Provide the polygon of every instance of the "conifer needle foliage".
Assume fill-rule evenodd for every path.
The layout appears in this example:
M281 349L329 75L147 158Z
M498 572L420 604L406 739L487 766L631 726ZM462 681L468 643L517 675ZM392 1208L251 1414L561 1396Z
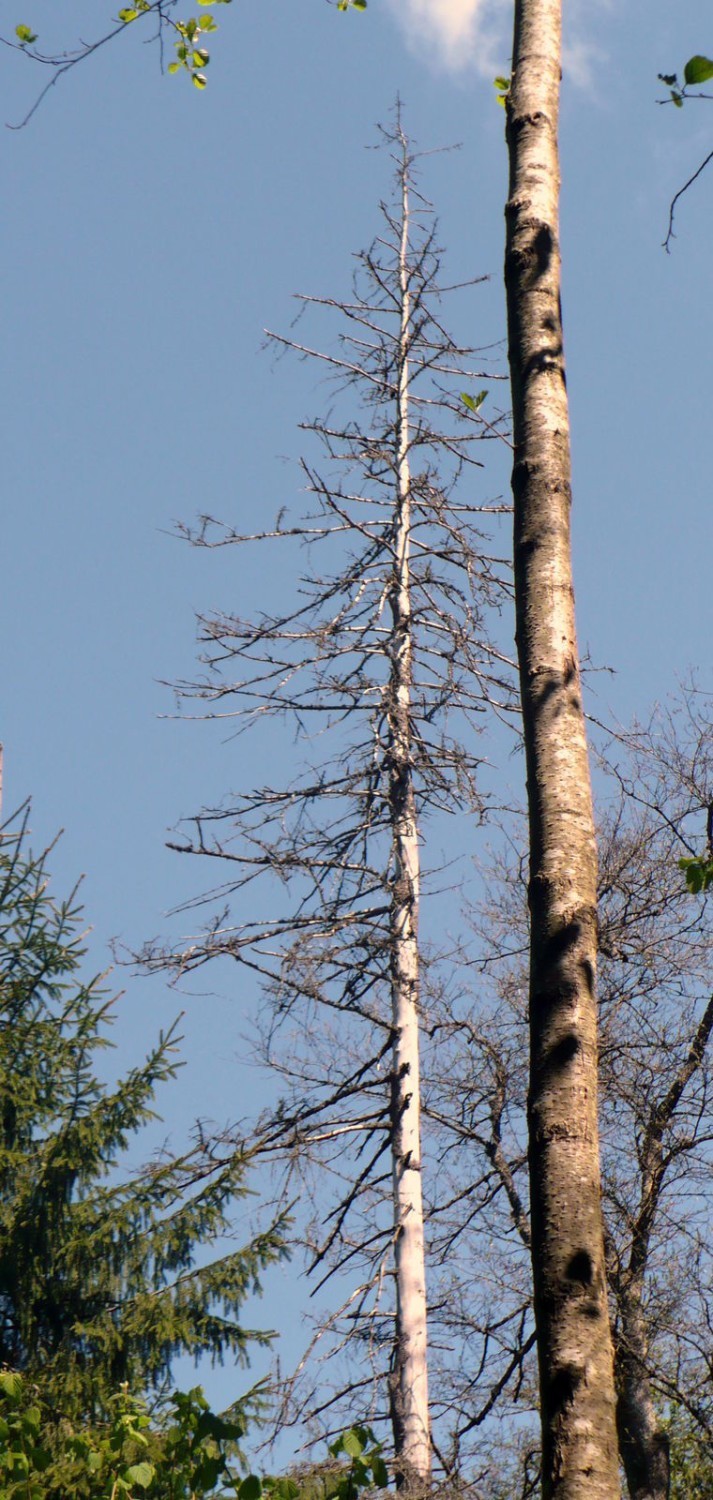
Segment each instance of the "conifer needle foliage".
M62 1418L101 1417L123 1381L133 1393L163 1384L179 1354L246 1363L250 1344L266 1344L272 1335L245 1329L239 1316L243 1302L258 1287L261 1271L284 1253L284 1221L275 1222L240 1248L222 1249L232 1230L235 1206L246 1193L247 1150L216 1160L198 1138L181 1156L164 1153L138 1172L126 1168L126 1148L144 1124L154 1116L157 1089L175 1077L178 1064L175 1026L159 1038L147 1056L111 1089L100 1081L99 1068L112 1004L100 976L87 982L80 975L85 952L77 890L60 903L48 891L47 851L38 858L27 852L28 808L0 830L0 1363L40 1383L43 1399Z

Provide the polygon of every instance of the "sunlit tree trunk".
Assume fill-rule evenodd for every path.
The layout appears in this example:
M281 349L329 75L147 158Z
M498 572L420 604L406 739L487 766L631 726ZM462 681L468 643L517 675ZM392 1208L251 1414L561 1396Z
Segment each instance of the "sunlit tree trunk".
M570 449L560 301L558 114L561 55L561 0L516 0L512 83L506 111L511 178L507 205L506 279L515 448L513 476L516 613L530 817L530 918L531 922L529 1147L535 1315L538 1345L543 1443L543 1495L561 1500L605 1500L619 1495L612 1350L607 1306L597 1124L596 849L573 598L570 544Z
M411 530L411 503L409 397L409 344L411 336L411 305L408 256L409 224L407 155L405 145L401 171L402 215L399 267L401 307L398 359L396 501L390 598L391 622L391 661L388 697L389 743L389 797L393 844L393 888L390 918L393 1039L392 1090L392 1147L396 1288L396 1324L391 1386L391 1404L399 1482L405 1488L422 1487L429 1479L431 1463L429 1428L427 1359L427 1318L421 1169L418 989L419 985L418 912L420 873L418 832L413 781L411 706L413 638L409 558Z

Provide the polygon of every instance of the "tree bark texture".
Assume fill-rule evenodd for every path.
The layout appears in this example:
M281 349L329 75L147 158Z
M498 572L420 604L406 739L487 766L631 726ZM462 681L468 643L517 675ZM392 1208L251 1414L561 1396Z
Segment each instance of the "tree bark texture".
M392 1074L392 1154L396 1288L396 1326L391 1381L391 1405L399 1487L423 1491L429 1480L431 1464L427 1366L427 1315L421 1167L418 987L419 983L418 920L420 869L418 833L414 794L411 744L412 624L409 560L411 517L409 390L409 348L411 325L408 256L409 235L408 166L405 144L402 171L402 217L399 268L401 303L397 407L397 498L393 539L393 565L389 600L392 644L387 704L389 727L389 794L393 849L393 885L390 918L390 961L393 1037Z
M561 58L561 0L516 0L512 85L507 103L507 135L510 165L505 264L515 449L513 476L516 623L526 755L530 828L530 1089L528 1109L534 1291L539 1363L545 1500L611 1500L619 1495L612 1347L607 1306L597 1124L596 848L574 611L570 543L571 467L560 297L558 114Z

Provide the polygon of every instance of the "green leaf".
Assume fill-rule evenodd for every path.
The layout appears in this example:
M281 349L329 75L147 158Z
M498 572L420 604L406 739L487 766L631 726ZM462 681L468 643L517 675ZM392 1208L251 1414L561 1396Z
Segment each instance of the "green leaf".
M679 108L683 108L683 100L681 94L673 90L672 89L671 94L672 100L675 106Z
M713 61L701 55L696 55L685 64L684 79L686 85L698 85L713 78Z
M466 407L472 412L476 413L482 405L488 394L488 390L480 390L475 397L471 396L467 393L461 391L461 399Z
M33 33L30 27L23 24L18 24L15 29L15 33L22 46L32 44L38 40L37 34Z
M204 75L198 72L194 72L192 75L192 79L193 83L197 88L202 89L206 88L207 81Z
M389 1483L389 1477L387 1467L382 1457L376 1457L372 1463L372 1471L374 1482L377 1488L386 1489Z
M32 1458L33 1462L33 1468L40 1473L44 1473L49 1468L52 1461L52 1454L49 1449L36 1444L33 1448ZM43 1496L46 1492L42 1491Z
M0 1372L0 1391L15 1401L22 1393L23 1384L21 1376L11 1371Z
M241 1482L238 1492L239 1500L260 1500L262 1493L262 1483L260 1477L252 1473Z
M360 1435L356 1429L352 1428L347 1430L342 1436L342 1444L343 1450L349 1456L355 1459L360 1457L364 1450L365 1444L362 1440Z
M154 1465L146 1461L142 1461L127 1468L125 1472L125 1476L130 1483L138 1485L141 1489L147 1489L153 1481L156 1471Z
M182 65L180 61L175 60L168 64L168 68L167 70L169 74L174 74L181 70Z
M713 880L713 861L708 862L698 858L687 857L679 860L678 865L685 875L686 883L690 892L695 895L708 888Z
M140 12L136 9L127 7L119 11L118 15L118 19L124 23L127 24L135 20L139 16Z
M269 1491L272 1500L297 1500L297 1497L300 1493L300 1486L296 1481L286 1476L276 1478L270 1482Z
M208 65L210 60L209 52L205 49L195 49L192 55L192 60L195 67L200 68Z
M502 76L497 76L494 80L494 85L499 91L504 92L509 91L511 82L510 78Z

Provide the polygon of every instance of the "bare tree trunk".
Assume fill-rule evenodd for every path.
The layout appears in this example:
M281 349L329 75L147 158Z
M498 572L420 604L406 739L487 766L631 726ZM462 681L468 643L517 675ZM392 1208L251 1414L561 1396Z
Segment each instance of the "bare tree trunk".
M402 139L402 217L399 262L401 305L399 341L397 412L397 498L393 542L394 555L390 599L392 639L388 705L389 737L388 778L394 866L390 926L390 964L393 1030L392 1137L396 1289L396 1326L391 1381L391 1407L399 1486L422 1489L429 1481L431 1466L427 1363L427 1315L421 1167L418 989L419 985L418 917L420 870L418 832L413 783L411 704L413 642L409 559L411 527L411 501L409 400L411 317L409 262L408 148Z
M201 701L209 718L228 715L273 748L285 734L284 780L249 788L217 808L204 808L173 847L221 864L220 907L188 944L145 949L147 967L181 974L227 955L264 985L258 1025L265 1061L275 1070L285 1094L261 1118L263 1149L293 1193L293 1173L301 1174L300 1235L319 1288L339 1277L339 1306L324 1313L304 1361L283 1386L278 1426L310 1419L327 1432L366 1413L383 1420L378 1390L390 1396L396 1478L411 1500L430 1486L430 1459L419 1088L419 911L424 839L432 815L484 812L476 747L488 704L505 714L515 709L509 662L489 633L489 609L511 596L510 570L488 540L494 506L464 501L458 482L480 465L478 445L501 432L502 417L467 416L461 393L487 380L480 355L452 339L443 323L436 221L427 200L411 189L416 160L398 123L381 134L396 167L397 192L382 205L380 234L357 259L350 298L301 296L302 307L339 313L341 331L332 353L273 334L279 346L319 363L336 380L328 416L305 424L316 457L301 464L311 498L309 514L246 534L205 518L189 540L202 547L259 547L265 585L256 617L220 612L201 615L202 668L197 681L179 684L180 696ZM285 597L285 570L264 559L266 547L299 551L295 584ZM264 892L256 913L244 892Z
M632 1226L632 1243L628 1266L621 1273L617 1294L620 1322L616 1353L618 1400L617 1416L620 1449L631 1500L668 1500L670 1485L669 1442L653 1403L649 1373L649 1340L644 1309L644 1278L648 1261L652 1229L658 1211L666 1175L673 1153L663 1147L686 1089L703 1067L713 1028L713 997L709 999L686 1054L664 1095L654 1104L638 1147L641 1170L640 1208Z
M560 302L558 114L561 55L561 0L516 0L512 84L506 108L510 167L505 268L515 447L513 476L516 615L530 816L530 914L531 920L529 1145L535 1318L537 1327L543 1443L543 1496L567 1500L610 1500L619 1494L612 1349L607 1306L597 1124L596 846L575 626L570 547L570 450Z
M617 1412L620 1452L626 1475L630 1500L668 1500L670 1489L669 1441L653 1402L648 1370L648 1339L642 1296L643 1290L642 1280L630 1287L619 1303L620 1325L616 1351L616 1370L619 1393Z

